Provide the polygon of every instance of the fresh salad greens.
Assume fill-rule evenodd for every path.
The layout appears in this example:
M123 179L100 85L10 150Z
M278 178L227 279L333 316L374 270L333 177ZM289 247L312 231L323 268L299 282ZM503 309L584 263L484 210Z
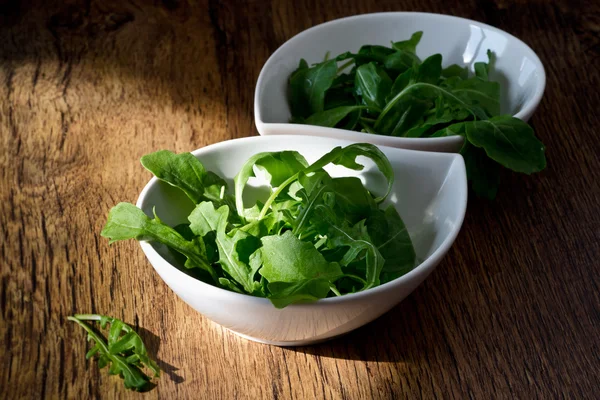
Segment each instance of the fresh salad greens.
M141 157L142 164L159 179L182 190L196 205L185 223L172 228L162 222L156 214L151 219L140 209L130 203L120 203L111 210L101 235L113 241L129 239L148 240L164 244L178 257L194 277L228 290L268 298L279 309L293 303L310 301L362 291L397 278L414 268L416 259L410 236L394 206L380 207L390 193L394 178L393 170L385 155L374 145L360 143L334 149L310 165L301 154L295 151L267 152L256 154L244 164L234 180L234 194L229 193L225 180L204 168L201 162L189 153L177 154L164 150ZM371 159L388 183L384 193L372 194L358 177L333 177L323 168L332 164L359 171L363 169L359 156ZM250 178L258 175L270 182L269 196L247 209L244 204L243 194Z
M125 387L135 391L147 391L154 386L151 381L152 377L159 377L160 369L156 362L150 359L146 349L140 337L130 326L115 318L96 314L78 314L68 317L68 320L75 322L83 328L88 334L88 341L93 341L95 345L86 353L86 360L97 354L99 367L103 368L110 365L109 374L118 375L123 379ZM110 327L107 340L90 325L85 321L98 321L103 330L109 323ZM153 374L149 377L142 369L146 369Z
M498 186L500 165L518 172L529 174L540 171L546 167L545 149L528 124L509 115L500 115L500 83L488 80L495 56L488 50L489 63L479 62L474 64L474 75L470 76L468 69L455 64L442 69L442 55L434 54L422 61L415 53L423 32L416 32L408 40L392 43L390 47L375 45L363 45L356 54L347 52L311 66L303 59L289 78L289 102L292 115L291 122L352 130L368 133L413 138L438 137L460 135L467 139L461 152L467 161L467 173L473 189L479 195L494 199Z

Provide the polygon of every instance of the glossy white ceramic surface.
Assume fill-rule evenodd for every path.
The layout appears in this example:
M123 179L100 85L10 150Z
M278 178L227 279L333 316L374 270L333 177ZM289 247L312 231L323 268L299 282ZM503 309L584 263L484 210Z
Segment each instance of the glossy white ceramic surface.
M310 304L292 305L280 310L275 308L267 299L248 296L224 290L192 278L172 258L163 246L141 241L141 246L148 259L165 282L181 299L211 320L244 337L261 342L279 345L302 345L317 342L346 333L373 320L390 309L412 292L434 269L455 240L463 221L467 202L467 184L463 158L458 154L431 153L381 147L395 169L395 180L389 202L393 203L401 215L413 240L418 257L424 261L412 271L399 279L361 293L326 299ZM196 150L193 154L200 159L206 168L228 179L230 183L243 164L251 155L264 151L298 150L311 163L335 147L348 145L352 142L323 137L293 136L258 136L219 143ZM137 205L151 216L154 206L159 217L169 225L186 222L193 205L181 191L153 178L140 194ZM346 175L359 175L368 188L377 193L385 187L385 180L373 170L374 165L366 162L366 168L360 172L348 170L342 167L327 168L333 176Z
M391 12L359 15L331 21L306 30L287 41L268 59L260 73L256 86L254 110L256 127L261 135L289 134L304 135L325 135L330 137L402 148L435 151L458 151L463 143L462 137L428 138L406 138L375 135L338 129L288 123L291 116L287 100L287 84L290 74L296 69L301 58L306 59L309 64L321 61L328 50L332 56L348 51L357 52L362 45L373 44L389 46L391 41L406 40L416 31L424 31L423 36L416 53L423 59L438 52L443 55L443 65L458 64L467 66L472 70L475 62L487 60L486 50L491 50L498 56L490 78L502 83L502 112L511 114L525 121L529 119L541 100L545 87L545 71L537 55L524 43L510 34L485 24L470 20L446 15L408 12Z

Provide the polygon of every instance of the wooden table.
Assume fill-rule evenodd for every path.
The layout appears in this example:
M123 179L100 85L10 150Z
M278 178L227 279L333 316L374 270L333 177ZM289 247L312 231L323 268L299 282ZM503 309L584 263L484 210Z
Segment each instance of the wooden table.
M0 398L77 398L254 398L597 398L600 388L600 212L600 116L600 10L597 1L436 1L432 0L331 2L204 2L123 0L99 2L0 2L0 263L0 338ZM374 322L346 336L320 345L301 348L279 348L245 341L208 321L176 297L155 273L134 241L110 246L99 235L109 209L119 201L134 201L149 177L137 161L145 153L164 148L182 152L232 138L256 135L253 119L253 90L260 68L270 54L289 37L317 23L358 13L395 10L417 10L453 14L492 24L526 41L545 63L548 80L545 95L531 123L547 147L548 169L531 177L504 172L500 194L493 203L471 197L464 226L452 250L428 280L396 308ZM119 317L138 328L165 371L156 388L143 396L126 391L120 381L84 358L87 346L83 331L65 318L76 312L96 312Z

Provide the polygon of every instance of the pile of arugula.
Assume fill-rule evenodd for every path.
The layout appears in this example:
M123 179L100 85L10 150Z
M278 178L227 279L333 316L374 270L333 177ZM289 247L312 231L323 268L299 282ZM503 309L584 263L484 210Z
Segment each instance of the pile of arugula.
M131 327L120 320L107 316L95 314L78 314L68 317L68 320L75 322L83 328L88 334L88 341L93 341L95 345L86 353L86 360L97 355L99 368L109 367L109 374L121 377L126 388L136 391L147 391L155 386L151 381L152 377L159 377L160 369L156 362L151 359L141 338ZM90 325L85 321L98 321L103 330L110 324L108 341ZM142 369L148 369L153 375L149 377Z
M455 64L442 69L442 55L436 54L421 61L415 53L423 32L416 32L408 40L392 43L392 48L376 45L363 45L357 54L346 52L330 60L326 55L325 61L310 66L302 59L297 70L289 77L289 102L292 114L291 122L360 131L367 133L413 138L461 135L466 139L461 152L465 159L468 177L475 192L479 195L494 199L498 188L500 165L515 171L529 174L543 170L546 165L543 145L535 136L532 128L526 123L509 115L500 115L500 84L489 80L490 69L493 63L493 54L488 50L489 63L479 62L474 65L474 76L470 76L467 68ZM344 72L352 66L348 73Z
M297 151L267 152L260 153L248 159L234 179L234 194L228 193L226 182L213 172L207 171L199 160L190 153L175 154L165 150L143 156L140 163L159 179L181 189L196 205L186 223L173 228L163 223L156 214L151 218L133 204L121 203L112 208L101 234L112 242L126 239L149 240L164 244L182 260L189 273L201 280L232 291L268 298L279 309L293 303L309 301L361 291L395 279L413 269L416 263L415 250L403 222L393 205L381 209L380 205L390 193L394 178L393 170L387 158L377 147L369 144L353 144L346 147L337 147L310 165ZM364 166L356 162L359 155L371 159L387 180L387 190L382 196L375 196L366 189L358 177L332 177L323 168L331 163L355 170L362 170ZM250 208L244 208L243 193L249 179L257 173L270 183L270 196L263 202L259 202Z

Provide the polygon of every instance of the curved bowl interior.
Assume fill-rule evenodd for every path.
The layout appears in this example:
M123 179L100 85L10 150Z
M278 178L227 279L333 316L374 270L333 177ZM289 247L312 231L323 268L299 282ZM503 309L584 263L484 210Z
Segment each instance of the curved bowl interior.
M412 237L418 257L424 262L408 274L396 280L365 292L322 300L311 304L294 305L278 310L268 300L230 292L192 278L164 246L146 242L141 243L144 252L158 273L177 295L208 318L235 332L263 342L279 344L304 344L343 334L372 320L387 311L413 290L434 268L453 242L463 221L467 198L466 176L462 156L450 154L417 152L391 148L381 148L394 167L395 182L388 202L398 209ZM207 168L224 177L231 183L244 162L251 156L262 151L298 150L310 163L337 146L346 146L351 142L322 137L266 136L233 140L206 147L193 152ZM164 222L172 226L186 221L194 206L181 191L153 178L140 195L137 205L152 217L153 207ZM329 168L331 175L358 175L373 192L381 191L386 182L368 161L363 172L350 171L342 167ZM260 196L260 184L249 192L247 197Z
M289 76L298 66L300 59L304 58L309 64L322 61L327 51L333 56L348 51L357 52L362 45L373 44L389 46L391 41L406 40L416 31L424 31L423 37L417 48L417 53L422 59L436 53L442 54L444 67L453 64L466 65L472 70L475 62L487 61L487 49L493 51L497 58L490 78L497 81L502 85L502 112L513 115L526 121L530 118L542 97L545 86L545 71L537 55L524 43L510 34L485 24L466 19L438 14L403 12L392 12L353 16L332 21L311 28L295 36L283 44L266 62L259 76L255 93L255 121L260 135L279 134L315 134L313 127L288 123L291 115L288 104L287 83ZM381 145L429 150L454 151L460 148L462 140L455 138L440 138L428 144L423 143L434 139L387 138L356 132L346 139L372 142ZM344 130L331 128L320 128L318 133L342 139Z

